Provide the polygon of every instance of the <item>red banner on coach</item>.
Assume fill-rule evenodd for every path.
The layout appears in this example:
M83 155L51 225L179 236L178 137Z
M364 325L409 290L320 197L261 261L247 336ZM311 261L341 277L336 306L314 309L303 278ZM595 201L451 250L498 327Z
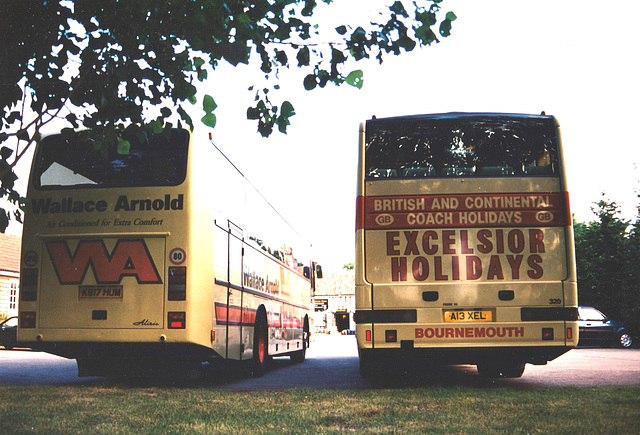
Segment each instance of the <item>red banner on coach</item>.
M364 206L365 210L365 229L441 228L516 227L554 227L571 225L566 194L558 193L544 193L542 194L478 194L387 196L366 197Z

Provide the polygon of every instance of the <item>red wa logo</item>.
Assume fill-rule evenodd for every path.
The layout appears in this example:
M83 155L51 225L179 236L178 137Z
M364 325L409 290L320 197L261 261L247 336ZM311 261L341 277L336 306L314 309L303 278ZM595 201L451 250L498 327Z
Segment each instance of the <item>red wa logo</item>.
M108 252L103 240L80 240L73 255L66 241L49 241L45 243L60 284L81 284L90 266L98 284L119 284L124 276L135 276L139 284L158 284L162 282L156 267L143 239L126 239L118 240L112 252Z

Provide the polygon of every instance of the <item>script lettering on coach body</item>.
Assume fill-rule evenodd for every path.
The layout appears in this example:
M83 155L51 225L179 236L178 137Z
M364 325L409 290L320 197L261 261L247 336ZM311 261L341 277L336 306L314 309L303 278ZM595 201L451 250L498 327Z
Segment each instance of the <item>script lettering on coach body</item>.
M92 213L97 212L102 213L110 210L109 203L105 200L79 200L72 197L65 197L58 200L40 198L31 200L32 209L33 213L38 214ZM112 206L112 211L117 212L152 211L159 211L184 210L184 194L179 194L175 197L167 193L163 197L151 199L152 198L130 198L126 195L120 195Z

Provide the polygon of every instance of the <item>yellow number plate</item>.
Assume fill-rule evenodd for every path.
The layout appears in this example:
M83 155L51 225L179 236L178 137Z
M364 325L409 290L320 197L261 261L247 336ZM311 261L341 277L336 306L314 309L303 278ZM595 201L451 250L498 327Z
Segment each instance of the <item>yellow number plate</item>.
M444 322L488 322L492 321L492 311L486 310L457 310L453 311L444 311Z
M111 286L79 286L78 295L79 299L91 299L95 298L120 299L123 297L123 285L113 285Z

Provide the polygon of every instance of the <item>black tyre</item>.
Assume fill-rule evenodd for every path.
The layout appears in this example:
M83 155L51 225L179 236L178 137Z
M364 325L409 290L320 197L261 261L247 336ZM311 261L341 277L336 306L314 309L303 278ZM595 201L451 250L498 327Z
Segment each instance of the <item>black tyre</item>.
M308 348L310 340L310 335L308 318L305 318L303 330L303 338L302 343L303 347L302 349L291 354L290 359L295 363L301 363L305 361L306 357L306 349Z
M260 377L264 375L267 370L268 360L269 362L268 347L268 331L266 317L264 311L259 311L255 321L254 332L253 357L251 363L251 377Z

